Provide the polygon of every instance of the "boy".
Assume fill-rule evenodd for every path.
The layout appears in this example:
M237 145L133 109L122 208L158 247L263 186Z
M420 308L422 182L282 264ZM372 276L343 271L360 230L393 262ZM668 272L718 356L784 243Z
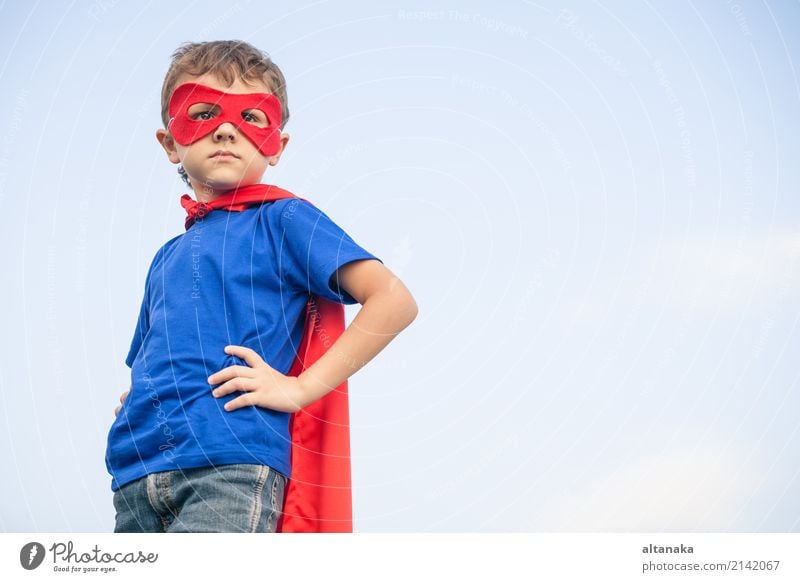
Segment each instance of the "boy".
M112 478L117 532L197 532L350 531L349 513L343 520L316 518L307 498L284 508L288 486L320 490L317 500L344 488L349 506L349 439L345 380L376 355L417 316L417 306L408 290L375 256L367 252L311 203L275 186L259 183L267 167L277 165L290 137L281 131L289 118L284 76L267 55L239 40L184 44L175 52L162 89L162 128L155 135L195 195L180 199L187 212L186 232L170 240L157 252L148 272L137 327L126 362L131 368L131 389L123 395L108 437L106 463ZM343 303L363 305L349 327L343 330ZM332 466L344 476L342 485L324 486L322 474ZM301 525L282 529L284 517Z

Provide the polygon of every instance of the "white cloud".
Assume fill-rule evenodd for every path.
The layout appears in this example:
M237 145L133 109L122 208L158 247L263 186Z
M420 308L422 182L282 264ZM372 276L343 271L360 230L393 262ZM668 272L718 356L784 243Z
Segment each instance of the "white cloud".
M593 532L700 531L726 531L735 526L735 517L758 486L759 476L748 466L742 466L746 455L738 450L700 446L695 450L654 454L588 485L576 494L562 496L548 504L545 514L534 516L538 529L545 531Z

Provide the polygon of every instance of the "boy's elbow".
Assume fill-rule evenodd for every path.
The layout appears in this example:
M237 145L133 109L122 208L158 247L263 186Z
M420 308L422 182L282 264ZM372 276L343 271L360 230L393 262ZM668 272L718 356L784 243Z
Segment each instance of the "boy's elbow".
M418 313L418 306L412 295L401 279L395 275L379 261L373 260L352 261L339 269L339 282L362 306L374 302L388 313L400 329L405 328L415 319Z
M414 298L406 287L399 278L394 277L386 289L373 293L376 303L380 303L394 322L399 331L411 324L418 314L418 306Z
M403 319L403 328L411 324L418 314L418 306L414 298L405 286L403 286L402 291L397 298L397 309L398 315Z
M417 303L409 292L408 296L410 303L410 317L409 324L415 319L418 314L419 309Z

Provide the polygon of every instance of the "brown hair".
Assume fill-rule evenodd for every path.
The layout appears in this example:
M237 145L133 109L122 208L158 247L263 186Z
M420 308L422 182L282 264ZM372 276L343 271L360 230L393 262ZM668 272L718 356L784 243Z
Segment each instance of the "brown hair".
M169 123L168 109L169 100L179 78L184 74L199 76L208 73L214 74L227 84L231 86L237 77L246 82L260 81L266 84L272 94L276 96L280 103L282 111L281 130L285 126L289 118L289 113L285 79L281 70L275 65L267 54L243 41L233 40L231 41L213 41L197 43L184 43L173 53L171 65L164 80L161 96L161 114L165 129Z

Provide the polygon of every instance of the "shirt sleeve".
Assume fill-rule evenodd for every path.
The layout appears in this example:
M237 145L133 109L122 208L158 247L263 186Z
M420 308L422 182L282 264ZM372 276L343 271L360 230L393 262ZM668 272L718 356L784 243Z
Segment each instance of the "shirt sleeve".
M342 304L354 304L358 301L339 286L336 271L342 266L355 260L372 259L382 261L359 245L340 227L323 212L310 203L299 199L293 199L284 207L280 220L282 235L279 242L281 279L298 289Z
M142 345L143 341L149 330L149 312L150 294L149 290L150 274L152 270L152 264L147 273L143 298L134 334L125 362L128 367L132 367L134 361Z

